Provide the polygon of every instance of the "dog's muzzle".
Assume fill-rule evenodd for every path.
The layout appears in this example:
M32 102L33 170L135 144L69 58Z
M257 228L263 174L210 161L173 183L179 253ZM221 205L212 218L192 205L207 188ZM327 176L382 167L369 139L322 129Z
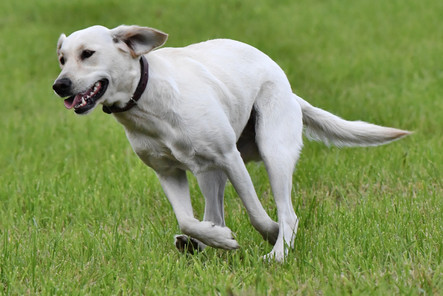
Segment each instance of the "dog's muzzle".
M64 104L67 109L71 109L74 108L74 110L77 114L81 114L85 113L95 107L99 99L103 96L106 91L109 82L107 79L103 79L99 80L87 89L79 93L74 93L72 90L72 83L70 79L66 78L61 78L56 80L53 86L54 91L62 98L68 97L64 100Z
M71 95L71 89L72 83L70 79L68 78L59 78L61 79L57 79L53 85L53 89L56 93L58 95L61 97L66 97L70 95Z

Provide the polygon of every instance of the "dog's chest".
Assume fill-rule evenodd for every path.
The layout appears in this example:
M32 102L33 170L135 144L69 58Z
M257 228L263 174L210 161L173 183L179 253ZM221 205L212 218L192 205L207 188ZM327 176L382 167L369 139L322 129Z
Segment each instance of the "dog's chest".
M124 126L127 137L134 151L143 162L158 172L166 171L172 169L178 168L186 170L192 170L194 166L193 163L193 149L187 136L172 126L166 121L155 118L148 118L144 117L143 120L134 120L134 118L127 120L119 117L118 120Z
M145 136L143 137L136 136L132 134L128 134L128 138L134 151L137 155L144 163L152 168L158 172L166 171L172 169L179 168L185 170L189 169L187 165L182 161L178 160L176 155L178 154L176 150L162 140Z

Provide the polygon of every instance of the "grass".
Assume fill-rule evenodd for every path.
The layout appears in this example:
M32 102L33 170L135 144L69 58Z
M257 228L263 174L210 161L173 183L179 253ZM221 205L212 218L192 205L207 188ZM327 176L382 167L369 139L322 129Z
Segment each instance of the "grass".
M0 91L2 95L0 153L0 295L38 294L47 295L126 295L130 294L283 295L303 294L436 295L443 293L443 202L442 175L443 119L441 115L443 31L441 24L442 1L337 1L269 1L265 0L185 1L168 0L88 1L23 0L0 2ZM67 111L52 92L51 84L59 72L54 51L58 36L94 24L113 27L122 23L152 26L170 33L169 46L180 46L216 37L239 39L258 47L278 62L287 73L295 91L313 104L349 119L359 119L416 131L413 136L390 145L376 148L338 149L307 141L294 177L293 202L301 221L294 250L284 264L262 262L258 257L272 250L252 228L233 188L228 186L226 196L227 223L236 234L242 249L232 252L210 249L196 256L181 256L173 246L173 235L179 231L171 208L163 194L153 172L142 164L133 153L119 123L98 110L88 117L79 117ZM266 209L275 217L275 209L264 169L257 163L247 166ZM194 208L197 216L202 217L204 204L195 180L190 176Z

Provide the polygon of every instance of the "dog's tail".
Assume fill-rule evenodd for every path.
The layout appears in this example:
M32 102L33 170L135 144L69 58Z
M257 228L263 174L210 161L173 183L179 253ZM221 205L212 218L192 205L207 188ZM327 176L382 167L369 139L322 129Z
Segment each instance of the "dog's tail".
M343 146L375 146L385 144L411 134L411 132L403 130L388 127L384 127L360 121L348 121L321 109L313 106L299 97L295 95L296 98L301 107L303 115L303 123L305 127L305 132L308 138L318 141L321 141L328 145Z

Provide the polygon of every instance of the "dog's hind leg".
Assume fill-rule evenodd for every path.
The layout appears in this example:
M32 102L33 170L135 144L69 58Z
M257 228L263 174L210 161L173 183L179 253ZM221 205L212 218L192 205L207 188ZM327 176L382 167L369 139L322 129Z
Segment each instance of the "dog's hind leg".
M159 179L163 189L174 210L180 229L183 233L191 237L190 241L186 238L182 236L176 237L176 245L179 249L183 246L195 247L197 243L197 247L204 247L198 245L199 241L205 244L213 247L227 249L234 249L239 247L237 242L232 238L232 234L230 228L215 225L215 223L207 221L201 222L194 218L186 172L178 169L165 174L157 173ZM193 237L198 241L192 240Z
M293 248L298 225L298 219L293 208L291 200L292 180L292 175L302 147L302 114L299 106L295 101L285 100L282 104L278 103L272 106L272 109L260 109L257 121L256 130L256 139L258 148L268 174L274 198L277 206L279 230L278 237L273 249L266 257L278 261L284 261L289 248Z
M224 161L224 165L222 165L226 174L240 197L248 213L251 223L258 232L262 235L264 239L273 244L276 242L278 234L278 224L269 217L259 200L254 188L253 184L239 151L234 148L231 152L223 155Z
M278 261L284 261L284 260L289 248L293 248L298 225L298 218L293 208L291 200L292 176L293 168L287 158L285 160L282 151L277 151L278 156L273 155L272 157L265 156L264 159L265 166L268 173L271 186L277 208L278 216L279 231L277 240L271 252L266 257Z

